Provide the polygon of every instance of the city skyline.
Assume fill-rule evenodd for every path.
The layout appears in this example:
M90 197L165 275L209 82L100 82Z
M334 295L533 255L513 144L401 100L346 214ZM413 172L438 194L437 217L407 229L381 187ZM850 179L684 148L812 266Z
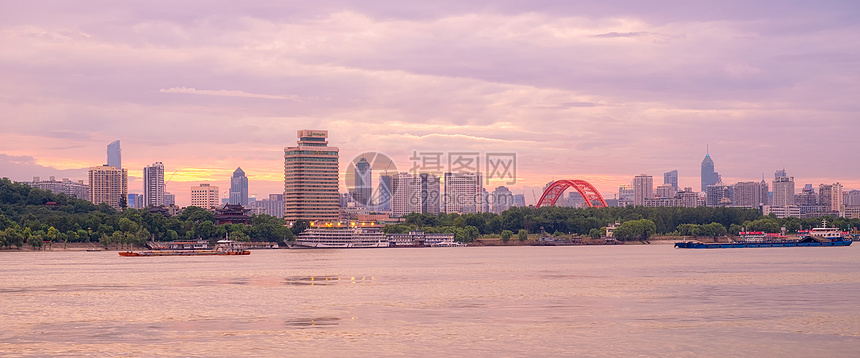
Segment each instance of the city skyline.
M263 11L253 2L221 7L184 4L167 13L150 11L166 5L156 2L144 4L70 5L48 2L26 3L0 13L0 41L7 50L0 54L0 110L5 129L0 135L0 176L23 182L35 176L86 180L88 168L104 164L104 145L122 140L122 168L130 168L128 188L142 188L141 168L158 160L176 172L165 191L176 194L179 205L189 205L189 188L203 182L228 189L231 170L241 166L249 175L249 194L263 199L283 187L283 147L290 146L296 129L325 127L344 160L370 150L385 153L406 169L409 155L416 150L515 152L519 156L517 184L501 184L533 201L531 192L553 179L581 178L592 183L608 198L637 174L655 176L678 169L680 187L699 188L702 155L711 153L724 183L757 181L784 167L798 185L840 183L847 189L860 189L859 152L853 150L858 70L857 6L839 1L803 4L724 2L719 5L666 1L656 3L620 2L575 5L552 1L513 5L493 2L379 5L343 3L289 4Z

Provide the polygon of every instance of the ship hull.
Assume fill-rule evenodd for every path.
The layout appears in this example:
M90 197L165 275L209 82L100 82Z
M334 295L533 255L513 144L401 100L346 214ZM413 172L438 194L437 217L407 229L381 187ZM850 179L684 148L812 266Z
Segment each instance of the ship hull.
M692 249L710 249L733 248L756 248L779 247L825 247L850 246L853 241L849 240L839 240L841 241L819 242L793 242L771 243L715 243L711 244L709 243L687 242L675 243L674 248Z
M154 256L201 256L224 255L249 255L250 251L221 252L214 251L155 251L133 252L120 252L119 255L129 257Z

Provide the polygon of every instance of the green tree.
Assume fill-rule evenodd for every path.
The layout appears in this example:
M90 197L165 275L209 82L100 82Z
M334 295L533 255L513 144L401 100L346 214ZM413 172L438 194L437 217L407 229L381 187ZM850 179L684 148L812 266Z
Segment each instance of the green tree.
M52 242L58 238L59 231L53 226L50 226L46 234L47 239L51 241Z
M103 245L106 248L104 249L108 249L108 247L111 243L111 237L104 233L101 233L99 237L99 243Z
M35 251L37 248L41 248L43 244L43 240L41 236L42 235L32 235L28 238L27 243L32 246Z
M297 236L310 227L310 223L306 220L298 220L291 226L291 231L294 236Z
M24 236L18 229L10 227L5 230L6 240L7 247L11 247L12 245L17 246L15 247L19 249L24 245L25 241Z
M504 230L502 231L501 232L501 237L503 241L503 242L507 243L513 235L513 232L509 230Z
M524 229L520 229L517 234L519 240L522 241L526 241L528 238L528 231Z
M589 237L593 238L594 239L599 239L601 236L601 230L596 228L592 228L589 232Z

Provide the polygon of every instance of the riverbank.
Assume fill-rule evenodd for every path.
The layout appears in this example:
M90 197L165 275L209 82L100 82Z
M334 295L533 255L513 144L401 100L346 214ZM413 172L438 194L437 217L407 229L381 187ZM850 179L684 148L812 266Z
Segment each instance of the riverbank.
M107 249L101 244L92 242L94 243L55 243L49 244L45 243L42 247L34 249L31 245L24 245L19 249L13 246L10 248L0 248L0 253L9 252L23 252L46 251L86 251L91 250L114 251L138 250L144 248L137 246L125 246L121 248L117 245L109 245Z

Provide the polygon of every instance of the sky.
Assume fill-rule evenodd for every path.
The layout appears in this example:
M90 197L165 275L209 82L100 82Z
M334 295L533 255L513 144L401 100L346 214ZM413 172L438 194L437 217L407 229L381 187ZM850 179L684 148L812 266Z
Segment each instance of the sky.
M608 199L637 174L651 174L660 185L663 173L677 168L681 186L699 190L700 163L708 151L725 183L773 178L774 171L784 168L799 190L803 185L840 182L848 189L860 189L860 100L860 3L853 1L599 1L437 1L420 3L385 1L81 1L3 1L0 7L0 176L23 182L35 176L85 179L87 167L106 164L106 146L117 138L122 144L123 166L129 170L129 192L142 193L142 167L163 161L169 180L167 188L182 206L190 204L190 187L206 181L227 191L231 173L239 166L249 175L249 192L260 198L283 190L283 149L295 145L297 129L328 129L330 145L339 147L342 171L362 152L383 152L405 170L412 152L517 153L517 181L508 187L530 198L552 179L582 179L591 182Z

